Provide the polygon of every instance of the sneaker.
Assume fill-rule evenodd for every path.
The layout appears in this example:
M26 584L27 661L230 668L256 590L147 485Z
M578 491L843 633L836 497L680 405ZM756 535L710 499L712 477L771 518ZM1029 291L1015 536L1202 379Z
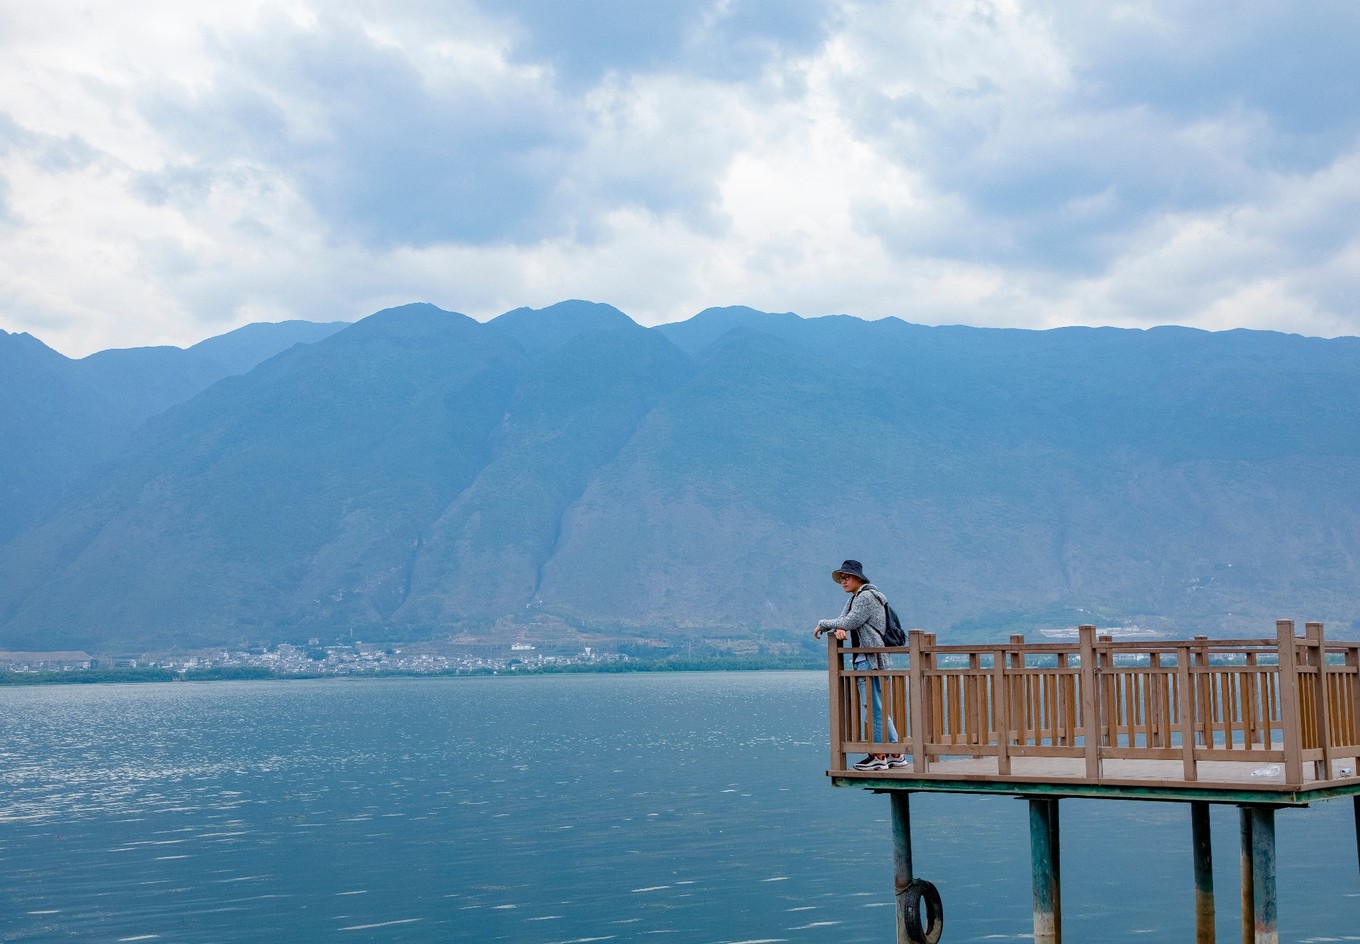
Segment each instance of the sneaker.
M871 755L853 765L854 769L862 771L884 770L888 769L889 764L885 756Z
M890 768L904 768L911 765L911 760L900 754L887 755L887 766Z

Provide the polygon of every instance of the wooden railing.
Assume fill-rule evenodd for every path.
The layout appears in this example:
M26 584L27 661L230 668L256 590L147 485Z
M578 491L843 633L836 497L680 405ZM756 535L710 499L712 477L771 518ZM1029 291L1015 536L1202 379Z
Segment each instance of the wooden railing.
M1320 623L1308 623L1303 637L1296 637L1292 621L1278 621L1276 639L1116 642L1083 625L1073 643L1027 643L1018 635L1005 644L977 646L938 645L933 635L913 630L905 648L885 650L853 649L832 642L830 663L831 769L846 771L851 753L904 753L915 775L928 775L942 760L996 758L984 775L1007 778L1017 758L1076 758L1065 766L1081 782L1101 782L1103 762L1111 759L1179 761L1183 782L1199 781L1201 762L1233 761L1279 767L1279 782L1291 787L1334 779L1334 762L1360 757L1360 643L1327 643ZM870 712L863 709L856 679L865 679L865 699L875 678L881 686L885 727L890 717L900 736L898 743L872 740ZM895 667L887 670L856 670L847 666L853 653L892 652Z

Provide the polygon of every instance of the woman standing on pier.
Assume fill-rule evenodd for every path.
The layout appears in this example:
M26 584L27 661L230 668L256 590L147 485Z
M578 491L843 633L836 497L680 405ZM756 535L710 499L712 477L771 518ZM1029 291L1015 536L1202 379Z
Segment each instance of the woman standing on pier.
M881 648L885 646L883 635L886 628L886 602L881 592L868 581L858 560L846 560L831 575L851 597L838 618L819 621L813 635L819 639L824 632L833 632L838 640L850 639L852 648ZM876 677L869 680L871 695L872 738L875 743L883 742L881 680ZM908 762L901 754L872 754L853 765L856 770L881 770L906 766ZM854 653L853 666L854 670L885 669L892 668L888 653ZM856 678L860 705L865 707L865 677ZM890 716L888 722L889 741L895 743L900 739Z

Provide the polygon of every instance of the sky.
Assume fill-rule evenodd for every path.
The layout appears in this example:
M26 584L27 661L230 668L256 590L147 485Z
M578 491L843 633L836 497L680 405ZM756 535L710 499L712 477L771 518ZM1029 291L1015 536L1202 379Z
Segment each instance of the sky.
M1329 337L1360 334L1360 2L1049 2L990 0L410 0L140 0L0 0L0 329L28 332L70 357L110 347L192 343L253 321L353 320L388 306L422 300L481 319L576 297L611 303L646 325L685 319L710 306L1039 329L1067 325L1246 327Z

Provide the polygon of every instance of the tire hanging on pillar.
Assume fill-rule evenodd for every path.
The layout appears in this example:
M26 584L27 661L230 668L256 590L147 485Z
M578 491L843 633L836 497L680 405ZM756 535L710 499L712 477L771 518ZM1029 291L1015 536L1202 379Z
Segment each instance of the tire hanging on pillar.
M905 928L909 941L913 944L937 944L941 937L944 924L944 914L940 895L936 887L930 882L920 879L914 879L908 886L904 894L905 902Z

